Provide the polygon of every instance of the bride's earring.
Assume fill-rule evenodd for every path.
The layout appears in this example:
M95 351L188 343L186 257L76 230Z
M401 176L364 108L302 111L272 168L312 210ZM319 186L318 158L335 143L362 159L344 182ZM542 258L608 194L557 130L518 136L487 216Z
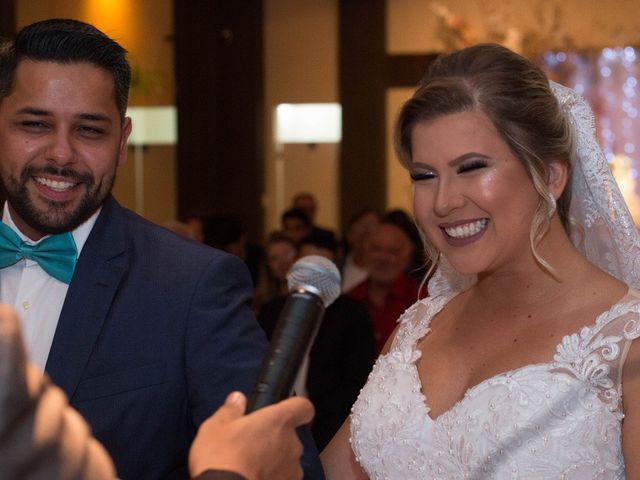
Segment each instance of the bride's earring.
M551 218L555 212L556 210L556 199L553 193L549 192L548 194L547 201L548 217Z

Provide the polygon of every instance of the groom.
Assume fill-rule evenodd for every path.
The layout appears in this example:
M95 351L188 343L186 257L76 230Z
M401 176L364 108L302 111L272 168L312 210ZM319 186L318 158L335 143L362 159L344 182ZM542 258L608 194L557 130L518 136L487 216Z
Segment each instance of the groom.
M29 359L42 367L69 398L70 404L82 414L113 459L121 479L187 478L187 452L200 423L222 404L231 390L249 391L265 349L265 340L250 311L251 280L240 259L183 239L148 222L120 206L110 194L118 165L126 161L131 122L125 115L131 73L122 47L92 26L75 20L48 20L28 26L0 51L0 183L7 198L0 226L0 301L13 305L20 313ZM309 478L323 477L312 446L305 452L305 469Z

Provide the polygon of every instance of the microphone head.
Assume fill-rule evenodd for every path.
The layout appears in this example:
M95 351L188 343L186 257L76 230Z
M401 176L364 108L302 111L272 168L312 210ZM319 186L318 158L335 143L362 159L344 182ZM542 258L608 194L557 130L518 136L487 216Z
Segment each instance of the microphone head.
M339 270L332 261L322 256L316 255L308 255L297 260L290 269L287 275L288 285L290 291L300 288L311 291L319 296L326 307L338 298L341 292L341 278Z

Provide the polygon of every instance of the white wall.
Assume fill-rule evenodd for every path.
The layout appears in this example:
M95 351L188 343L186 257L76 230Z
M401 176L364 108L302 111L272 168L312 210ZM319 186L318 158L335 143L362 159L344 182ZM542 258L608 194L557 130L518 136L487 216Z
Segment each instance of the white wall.
M278 157L273 139L275 107L281 103L318 103L338 101L337 46L337 0L265 0L264 6L265 16L265 180L264 210L266 233L279 228L279 218L283 208L288 207L293 194L300 190L310 191L316 195L319 207L317 223L335 229L338 224L338 144L320 144L311 148L306 145L285 145L282 157ZM276 194L276 163L281 162L285 182L284 191Z

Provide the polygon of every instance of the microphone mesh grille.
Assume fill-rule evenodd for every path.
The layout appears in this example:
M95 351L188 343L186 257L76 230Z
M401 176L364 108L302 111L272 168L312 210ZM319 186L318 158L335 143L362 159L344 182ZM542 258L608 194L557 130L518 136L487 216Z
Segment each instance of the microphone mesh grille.
M327 258L317 255L310 255L301 258L295 262L287 274L288 285L290 291L297 288L312 287L318 291L325 307L332 303L341 294L341 278L340 273L335 264Z

